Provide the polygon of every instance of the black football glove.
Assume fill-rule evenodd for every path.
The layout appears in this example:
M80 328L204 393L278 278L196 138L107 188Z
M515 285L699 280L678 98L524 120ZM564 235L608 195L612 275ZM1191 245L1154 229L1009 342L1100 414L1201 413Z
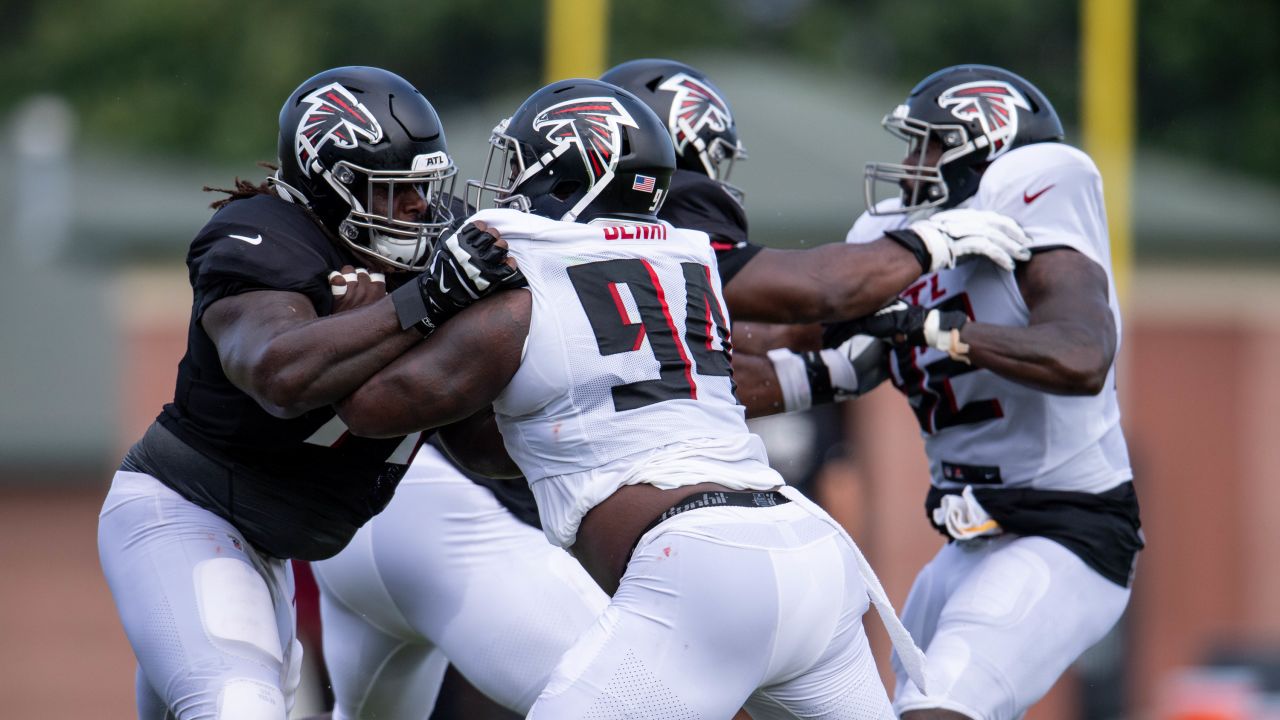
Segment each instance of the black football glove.
M897 300L873 314L854 320L829 325L824 328L823 347L836 347L855 335L868 335L885 340L896 346L902 345L928 347L934 347L949 352L951 348L950 330L962 328L968 319L964 312L927 309L901 300Z
M506 248L497 246L495 236L468 223L434 247L426 269L413 280L391 293L402 328L413 327L427 337L441 324L479 299L501 289L526 286L527 282L521 272L505 264L508 254Z

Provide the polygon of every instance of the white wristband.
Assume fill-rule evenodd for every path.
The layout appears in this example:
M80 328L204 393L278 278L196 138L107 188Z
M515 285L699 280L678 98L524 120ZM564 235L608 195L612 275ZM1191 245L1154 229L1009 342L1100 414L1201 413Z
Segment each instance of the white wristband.
M856 370L848 355L836 349L824 349L820 354L823 361L827 366L831 384L836 393L838 398L842 396L848 397L857 395L859 386ZM874 340L871 338L866 338L868 344Z
M788 349L781 348L768 351L767 356L773 364L783 399L785 412L791 412L810 409L812 403L811 392L807 372L802 358Z

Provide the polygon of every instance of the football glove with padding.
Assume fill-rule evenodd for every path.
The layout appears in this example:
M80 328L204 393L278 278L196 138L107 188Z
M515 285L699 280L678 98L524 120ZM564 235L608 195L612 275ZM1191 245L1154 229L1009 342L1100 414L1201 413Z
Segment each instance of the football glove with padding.
M770 350L766 355L772 363L782 397L784 410L788 412L807 409L813 406L856 397L869 392L889 377L888 360L889 345L882 340L864 335L857 335L843 342L839 347L815 352L795 352L785 348Z
M496 236L468 222L458 231L436 245L426 269L413 280L391 293L402 328L413 327L427 337L441 324L479 299L498 290L527 285L524 276L516 269L506 264L508 255L505 247L498 246Z
M826 346L841 344L856 335L867 335L883 339L893 344L936 348L950 353L956 350L953 346L951 330L959 331L968 321L966 314L960 311L945 311L924 308L901 300L897 300L873 314L858 319L830 325L825 328L823 340Z
M912 252L926 273L954 267L958 259L971 255L985 257L1005 270L1012 270L1016 261L1024 261L1030 259L1030 239L1017 223L1004 215L990 211L967 209L953 209L936 213L927 218L913 222L905 229L887 231L886 235Z

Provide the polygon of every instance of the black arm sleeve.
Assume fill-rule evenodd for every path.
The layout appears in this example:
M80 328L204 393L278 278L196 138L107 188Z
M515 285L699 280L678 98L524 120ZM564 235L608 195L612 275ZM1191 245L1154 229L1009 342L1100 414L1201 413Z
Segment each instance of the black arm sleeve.
M747 218L742 204L720 184L704 174L686 170L676 170L666 199L658 216L676 227L698 230L708 234L717 256L722 284L726 284L763 248L749 243Z

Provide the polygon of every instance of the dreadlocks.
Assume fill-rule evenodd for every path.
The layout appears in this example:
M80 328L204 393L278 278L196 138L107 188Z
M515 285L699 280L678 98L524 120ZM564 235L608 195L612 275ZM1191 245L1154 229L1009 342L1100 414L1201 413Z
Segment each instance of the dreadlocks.
M256 184L250 181L236 177L234 183L234 189L228 189L206 186L201 187L203 191L225 193L228 197L218 199L210 204L211 209L218 210L232 202L263 194L275 194L268 181L263 181ZM277 165L260 161L257 165L273 173L277 170Z

